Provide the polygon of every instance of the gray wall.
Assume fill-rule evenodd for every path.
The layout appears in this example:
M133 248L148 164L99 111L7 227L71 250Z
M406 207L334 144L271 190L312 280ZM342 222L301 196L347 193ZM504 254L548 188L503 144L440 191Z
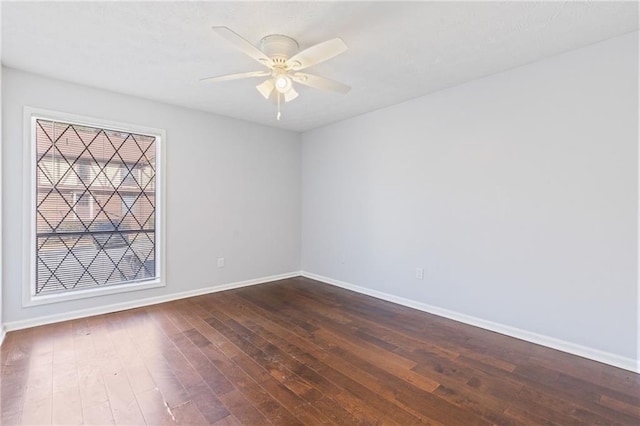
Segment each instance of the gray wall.
M302 137L303 202L302 209L302 268L306 272L472 317L610 354L632 362L637 359L638 331L637 241L638 201L638 33L633 33L393 106L305 133ZM426 269L424 280L415 279L416 266Z
M0 118L0 344L2 343L5 333L3 307L3 274L4 262L2 250L3 233L2 226L3 193L2 184L2 156L3 144L2 121ZM2 67L0 67L0 89L2 86ZM0 117L2 117L2 110L1 93L0 96Z
M3 314L5 323L183 292L214 286L298 271L300 267L300 134L77 85L40 77L3 67L2 82L3 241L4 256L3 287ZM166 129L166 257L167 287L26 308L22 308L23 262L22 256L23 220L23 141L22 116L24 105L156 128ZM216 257L225 257L225 268L216 267Z

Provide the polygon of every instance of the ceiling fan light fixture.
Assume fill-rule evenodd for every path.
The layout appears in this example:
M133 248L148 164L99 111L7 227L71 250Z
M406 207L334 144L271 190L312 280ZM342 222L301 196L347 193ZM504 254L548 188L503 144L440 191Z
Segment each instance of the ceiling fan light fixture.
M285 102L288 102L293 100L298 97L298 92L292 87L290 90L284 93L284 98Z
M269 98L271 94L274 89L274 85L271 79L267 79L269 80L266 80L262 83L256 86L256 88L260 93L261 95L267 99Z
M275 77L275 89L279 92L283 94L287 93L292 87L292 82L290 78L288 76L284 75L279 75Z

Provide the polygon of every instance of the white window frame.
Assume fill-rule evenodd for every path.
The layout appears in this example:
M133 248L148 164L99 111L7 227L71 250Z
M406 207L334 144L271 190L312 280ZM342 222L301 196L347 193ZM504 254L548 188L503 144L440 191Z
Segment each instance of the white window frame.
M23 199L24 207L23 268L24 274L22 294L23 307L40 305L94 297L166 286L165 237L165 150L166 134L165 130L132 124L31 107L24 107L23 115L24 159ZM63 122L125 132L152 136L156 138L156 173L155 250L155 259L158 276L152 280L111 285L102 287L76 290L60 293L41 295L35 294L36 266L36 205L37 199L36 176L37 169L36 164L37 157L35 129L35 122L38 119Z

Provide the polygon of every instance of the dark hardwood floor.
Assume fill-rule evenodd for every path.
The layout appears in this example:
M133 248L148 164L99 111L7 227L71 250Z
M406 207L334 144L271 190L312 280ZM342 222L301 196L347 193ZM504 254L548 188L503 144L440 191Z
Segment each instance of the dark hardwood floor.
M0 395L2 425L25 424L187 424L252 425L379 424L490 425L541 424L640 425L640 375L309 280L296 278L273 283L207 295L158 305L8 333L0 352L2 369Z

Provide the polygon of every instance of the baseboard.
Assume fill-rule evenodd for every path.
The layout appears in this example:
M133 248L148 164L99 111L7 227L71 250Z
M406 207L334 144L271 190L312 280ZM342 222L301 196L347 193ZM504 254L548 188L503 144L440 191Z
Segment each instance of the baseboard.
M457 312L352 284L342 281L304 271L297 271L288 273L264 277L172 294L98 307L73 311L54 315L37 317L24 320L8 322L0 327L0 346L4 340L6 332L81 318L152 305L216 292L276 281L301 276L377 298L457 321L516 338L628 370L640 374L640 362L631 358L624 357L597 349L587 347L548 336L471 316Z
M270 282L300 276L302 272L296 271L293 272L226 284L160 296L104 306L79 310L52 315L39 317L16 321L7 322L1 332L0 336L4 337L5 330L10 331L18 330L43 325L81 318L115 312L157 304L206 294Z
M386 293L359 286L327 277L303 271L301 275L308 278L356 292L443 317L530 342L617 367L640 374L640 360L636 360L597 349L587 347L548 336L471 316Z

